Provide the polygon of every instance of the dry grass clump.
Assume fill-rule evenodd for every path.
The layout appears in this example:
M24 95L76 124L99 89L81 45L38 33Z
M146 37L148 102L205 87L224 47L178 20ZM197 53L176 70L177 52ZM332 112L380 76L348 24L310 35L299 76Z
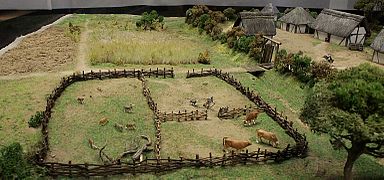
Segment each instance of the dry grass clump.
M197 54L203 50L199 46L198 42L193 41L184 37L168 33L163 31L161 32L152 31L148 32L140 31L111 31L109 32L106 31L102 32L93 33L93 36L90 41L89 58L92 65L106 63L110 63L118 65L131 64L143 64L147 65L152 64L189 64L197 62Z

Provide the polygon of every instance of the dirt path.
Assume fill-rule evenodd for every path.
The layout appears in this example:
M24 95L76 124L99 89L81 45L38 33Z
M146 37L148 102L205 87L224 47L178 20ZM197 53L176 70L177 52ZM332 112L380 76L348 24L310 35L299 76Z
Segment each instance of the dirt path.
M361 52L357 51L352 51L348 50L348 48L320 41L320 40L313 38L313 35L307 34L296 34L281 30L277 28L277 35L273 38L281 42L282 42L281 49L285 49L289 52L294 52L303 51L304 55L310 56L313 59L317 61L322 61L324 55L330 53L335 61L333 64L337 69L343 69L349 67L357 66L362 63L366 63L366 62L382 67L384 67L370 62L371 56L370 48L365 48L365 50Z
M87 58L87 42L90 30L89 31L88 25L88 21L87 21L84 26L84 30L82 34L81 32L80 42L79 43L77 57L77 62L75 70L78 71L85 71L89 69L86 58Z

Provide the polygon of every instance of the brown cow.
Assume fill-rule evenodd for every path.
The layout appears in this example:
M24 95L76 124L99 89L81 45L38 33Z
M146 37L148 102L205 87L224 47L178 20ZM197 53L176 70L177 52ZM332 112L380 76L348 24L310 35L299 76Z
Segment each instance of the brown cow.
M226 152L225 150L230 147L236 149L236 151L243 149L248 146L252 144L248 141L236 140L228 139L228 137L224 137L223 140L223 149L224 147L223 151Z
M79 104L83 104L84 103L84 99L86 98L82 97L77 97L77 100Z
M88 139L88 142L91 148L94 149L100 149L93 143L95 142L91 139Z
M103 118L99 120L99 124L103 126L108 123L108 119L107 118Z
M255 118L256 120L259 114L264 112L264 110L260 109L256 109L247 114L245 119L244 121L244 125L251 125L251 123L255 124Z
M261 129L259 129L255 132L257 132L257 136L260 140L261 142L262 140L262 138L268 140L269 144L270 144L274 147L276 147L279 143L277 138L275 134L271 132L266 131ZM272 145L271 143L272 141Z

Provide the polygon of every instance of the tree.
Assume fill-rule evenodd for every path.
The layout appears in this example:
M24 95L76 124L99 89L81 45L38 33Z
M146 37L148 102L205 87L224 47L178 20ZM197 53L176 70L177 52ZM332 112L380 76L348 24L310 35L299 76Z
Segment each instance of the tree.
M330 141L335 148L344 148L347 152L348 156L344 168L344 179L352 179L352 170L354 162L363 154L367 154L376 157L384 157L384 71L368 64L364 64L359 66L344 70L338 72L333 76L316 84L307 98L301 115L301 119L310 126L313 131L320 133L325 133L330 135Z
M26 161L23 157L23 153L21 145L18 143L14 143L8 146L7 146L0 149L0 177L2 177L6 179L21 179L25 178L28 174Z
M236 10L232 8L228 8L223 11L223 12L225 16L228 20L235 20L237 18L236 11Z
M380 14L374 14L375 7L376 8L383 8L384 4L384 0L357 0L355 4L354 3L354 8L360 10L364 11L364 14L367 19L369 27L371 30L374 26L374 25L379 23L378 20L383 14L379 13Z

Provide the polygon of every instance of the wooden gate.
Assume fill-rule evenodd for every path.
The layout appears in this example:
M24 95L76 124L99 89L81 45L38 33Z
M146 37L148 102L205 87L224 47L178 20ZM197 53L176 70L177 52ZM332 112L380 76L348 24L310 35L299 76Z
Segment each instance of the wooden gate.
M272 59L272 57L274 50L274 46L271 44L265 44L264 48L263 53L262 59L260 63L270 63Z

